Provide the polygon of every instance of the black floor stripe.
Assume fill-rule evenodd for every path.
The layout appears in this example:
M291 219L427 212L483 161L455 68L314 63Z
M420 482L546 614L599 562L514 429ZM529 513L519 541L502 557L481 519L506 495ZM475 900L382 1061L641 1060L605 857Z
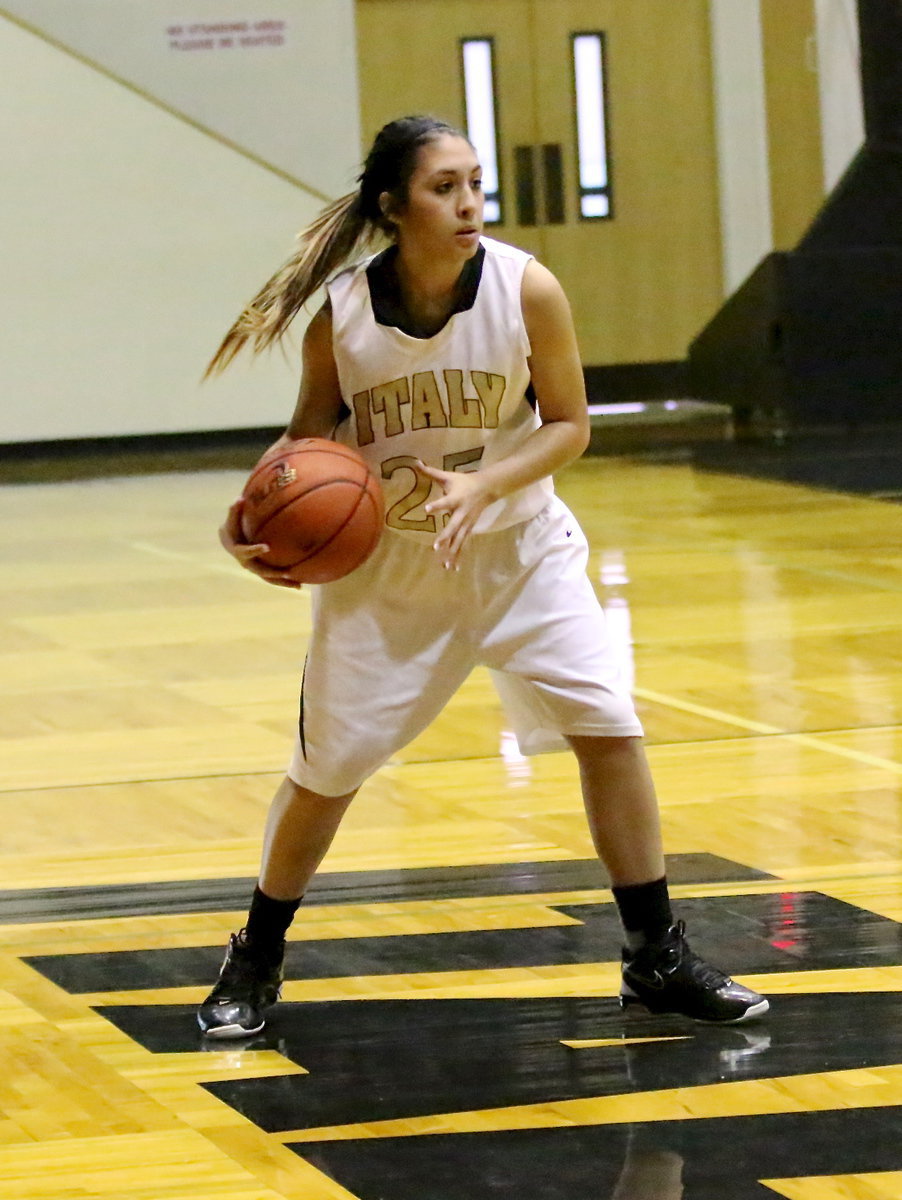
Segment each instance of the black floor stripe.
M544 862L498 863L453 867L322 873L314 879L305 903L322 905L394 902L572 891L607 887L606 876L595 858ZM94 887L71 887L0 891L0 924L142 916L175 913L241 911L248 905L256 879L240 878L167 881ZM774 878L767 873L708 854L679 854L667 857L668 878L672 884L698 884Z
M614 903L560 903L548 907L573 923L532 925L529 908L517 909L522 923L517 927L461 929L432 932L304 939L306 913L302 908L285 951L284 976L291 981L412 975L566 967L618 960L623 935ZM687 922L692 948L704 958L732 971L755 974L893 966L902 965L902 924L816 892L780 893L681 897L675 906L679 918ZM223 959L223 939L212 945L29 955L23 960L71 994L203 986L215 980Z

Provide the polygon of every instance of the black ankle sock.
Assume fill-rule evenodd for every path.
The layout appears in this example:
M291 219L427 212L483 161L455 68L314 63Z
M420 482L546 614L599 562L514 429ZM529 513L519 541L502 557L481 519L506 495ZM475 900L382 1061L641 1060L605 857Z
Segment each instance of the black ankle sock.
M281 944L302 899L290 900L281 900L270 898L257 886L254 891L245 928L246 939L262 947L275 948Z
M666 876L646 883L613 887L612 891L619 913L629 947L635 951L645 943L659 940L673 924L673 916L670 903Z

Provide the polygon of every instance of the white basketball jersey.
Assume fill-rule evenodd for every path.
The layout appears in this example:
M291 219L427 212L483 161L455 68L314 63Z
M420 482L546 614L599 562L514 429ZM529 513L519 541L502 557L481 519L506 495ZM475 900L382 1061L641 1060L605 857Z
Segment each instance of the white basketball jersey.
M439 528L436 518L422 507L440 487L417 469L416 459L442 470L477 470L510 454L541 422L525 395L530 379L527 360L530 348L521 308L521 282L530 254L492 239L481 238L484 255L473 307L454 313L439 333L427 338L414 337L393 326L376 322L367 272L372 257L341 272L327 286L332 309L334 354L343 398L350 414L336 428L335 439L358 449L383 483L388 528L432 542ZM477 534L499 529L530 519L545 506L554 489L549 476L487 506L474 529Z

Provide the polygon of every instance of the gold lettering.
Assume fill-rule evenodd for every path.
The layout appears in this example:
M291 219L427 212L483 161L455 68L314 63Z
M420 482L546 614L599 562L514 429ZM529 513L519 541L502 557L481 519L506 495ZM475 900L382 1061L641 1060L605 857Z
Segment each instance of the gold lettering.
M404 376L372 389L372 408L374 412L383 413L385 418L385 437L397 436L405 431L400 408L401 404L410 403L409 383Z
M484 413L483 424L484 428L497 428L499 411L506 387L506 381L504 376L473 370L470 375L477 391Z
M426 428L448 427L448 419L442 403L434 373L429 371L414 373L411 383L411 429L416 430Z
M446 369L443 373L448 393L450 423L452 427L478 428L481 424L481 413L478 399L474 397L464 397L463 392L463 372L459 370Z
M498 428L500 408L506 391L506 380L504 376L476 370L469 372L476 396L464 395L464 371L456 369L445 369L443 374L447 395L447 407L444 401L434 371L416 372L410 380L402 377L354 394L352 401L357 428L358 444L362 446L373 444L376 436L372 415L378 413L384 416L384 436L389 439L405 432L405 421L401 405L410 404L409 427L413 430L433 428Z
M374 434L372 425L370 405L371 401L371 394L368 389L354 394L352 400L355 416L357 432L358 444L362 446L372 444L374 440Z
M385 519L387 525L395 529L435 533L437 528L435 515L424 515L420 519L406 515L426 502L432 489L432 480L421 472L415 459L410 456L400 456L384 460L381 467L382 479L389 480L400 470L405 469L412 473L413 481L407 492L388 509Z

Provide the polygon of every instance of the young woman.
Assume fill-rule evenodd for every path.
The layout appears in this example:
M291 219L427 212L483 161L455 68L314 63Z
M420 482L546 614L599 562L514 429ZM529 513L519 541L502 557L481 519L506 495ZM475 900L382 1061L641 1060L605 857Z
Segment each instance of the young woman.
M670 909L655 794L644 754L640 725L607 643L604 619L585 572L588 546L573 516L553 493L551 475L585 451L589 431L584 382L569 306L554 276L525 252L482 236L481 171L473 148L461 133L429 117L407 117L388 124L376 137L355 192L330 206L301 238L299 252L259 292L226 336L210 367L221 370L248 341L257 352L279 339L303 303L324 283L328 297L306 329L298 406L279 445L306 436L331 437L358 448L384 482L387 524L374 556L347 578L315 589L311 640L301 688L299 735L287 777L277 791L267 820L260 877L244 929L232 936L219 980L199 1011L199 1024L208 1037L245 1037L258 1031L281 986L284 938L299 903L360 783L430 723L477 663L490 667L525 752L569 744L578 759L583 797L595 846L610 875L624 931L622 1003L717 1022L738 1022L765 1013L768 1001L705 963L691 951ZM297 586L257 558L267 547L242 543L238 502L219 533L226 549L246 568L274 585ZM382 232L390 248L370 258L356 258L369 236Z

